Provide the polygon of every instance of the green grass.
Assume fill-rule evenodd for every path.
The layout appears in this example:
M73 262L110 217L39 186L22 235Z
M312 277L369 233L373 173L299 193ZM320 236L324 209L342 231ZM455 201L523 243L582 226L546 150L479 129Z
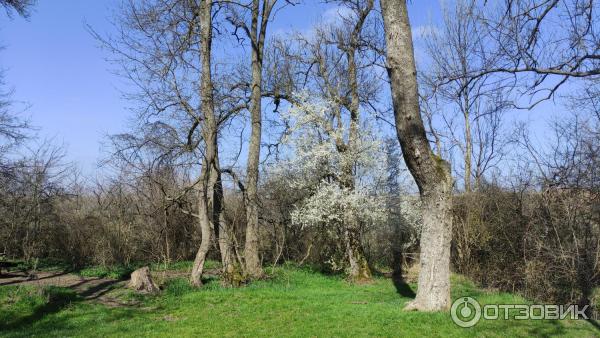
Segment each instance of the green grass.
M136 263L127 266L123 265L111 266L91 266L77 270L76 273L84 277L110 278L115 279L127 279L134 270L149 264ZM152 271L191 271L193 262L191 261L178 261L167 264L163 263L153 263L149 265ZM209 260L205 261L205 269L215 269L220 267L220 262Z
M186 271L191 271L192 269L193 261L175 261L168 264L162 263L154 263L149 266L152 271L163 271L167 270ZM211 269L215 269L220 268L221 264L219 261L207 260L204 266L205 270Z
M410 298L402 297L389 279L378 279L370 285L351 285L340 277L327 276L305 269L281 267L272 272L273 278L235 289L221 287L217 281L211 281L200 289L193 289L183 278L169 281L160 295L143 297L142 303L136 307L110 307L83 301L69 290L57 288L47 288L40 291L30 287L0 287L0 336L12 337L47 336L129 336L276 337L354 337L373 336L404 337L439 336L488 336L493 337L532 336L551 336L592 337L600 333L590 323L578 321L521 321L511 320L483 321L471 329L460 328L452 322L448 313L431 313L405 312L401 309ZM474 287L472 283L460 277L453 277L453 297L472 295L483 303L525 303L523 299L507 293L488 293Z
M134 267L126 266L116 266L112 267L98 266L90 267L79 270L76 273L84 277L110 278L115 279L123 279L128 278L132 271L136 270Z

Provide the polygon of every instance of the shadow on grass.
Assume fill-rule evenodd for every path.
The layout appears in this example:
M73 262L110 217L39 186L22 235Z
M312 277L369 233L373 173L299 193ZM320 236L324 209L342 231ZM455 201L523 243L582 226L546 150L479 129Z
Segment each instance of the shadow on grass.
M391 276L392 281L396 289L397 293L403 297L408 298L414 299L416 296L415 292L411 289L410 285L404 280L402 268L403 264L402 265L403 259L403 255L401 251L396 251L393 253L394 259L393 270Z
M600 323L597 323L599 322L593 319L589 318L586 321L592 325L596 330L600 331Z
M85 284L90 281L83 281L70 288L50 286L45 287L42 292L42 296L47 299L43 304L34 308L31 314L13 320L6 323L0 323L0 331L7 331L11 330L16 332L20 330L33 325L48 315L55 314L72 305L84 301L97 299L113 289L113 286L122 280L109 280L83 290L77 288Z
M28 275L27 273L23 273L21 274L9 274L11 275L4 274L0 277L3 278L18 278L20 277L24 279L13 280L11 280L4 282L0 282L0 286L19 284L30 281L31 280L27 279ZM68 270L67 271L59 272L49 275L43 277L35 278L36 281L63 276L69 274Z
M414 292L410 286L404 279L401 273L399 272L394 271L392 275L392 281L396 289L397 293L403 297L409 298L413 298L413 300L416 296L415 292Z
M43 294L47 298L47 302L39 306L35 307L32 314L14 320L5 324L0 325L3 331L6 330L17 330L26 326L29 326L40 320L45 316L49 314L57 313L70 304L81 300L77 293L70 289L55 287L48 287L44 289Z
M119 280L111 280L105 281L99 284L89 288L79 293L78 296L86 300L92 300L97 299L112 290L113 286L124 279Z
M568 326L563 323L563 320L546 320L541 324L537 324L527 330L528 334L533 337L553 337L569 335L570 336L578 331L581 337L585 337L590 336L590 331L596 330L596 331L600 330L600 324L596 321L592 319L587 319L586 322L591 326L581 325L576 326L571 323ZM538 322L534 320L525 321L521 320L517 321L522 326L524 321L526 323ZM590 330L590 326L594 327ZM595 334L594 336L599 336Z
M563 324L557 320L552 320L540 325L536 324L531 328L527 330L529 335L537 337L552 337L561 336L566 334L565 328Z

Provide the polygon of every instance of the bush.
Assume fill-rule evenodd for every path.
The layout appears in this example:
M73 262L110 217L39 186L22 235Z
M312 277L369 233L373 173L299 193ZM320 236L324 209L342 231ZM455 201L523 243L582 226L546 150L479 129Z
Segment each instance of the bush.
M594 289L600 281L600 235L597 194L581 189L562 189L550 188L542 192L526 189L509 191L491 185L478 192L454 197L454 219L452 257L453 266L456 271L466 275L484 287L519 293L528 298L555 304L595 304Z

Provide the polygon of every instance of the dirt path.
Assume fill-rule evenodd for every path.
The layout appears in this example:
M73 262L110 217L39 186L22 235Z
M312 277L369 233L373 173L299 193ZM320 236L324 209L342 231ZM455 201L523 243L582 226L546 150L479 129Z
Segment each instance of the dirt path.
M127 280L118 280L106 278L84 277L72 273L62 272L40 272L36 273L35 278L31 278L27 273L21 272L12 272L0 274L0 287L10 285L27 285L39 287L50 286L66 287L74 290L81 300L97 302L110 306L130 306L137 305L139 302L131 301L125 301L119 297L119 293L126 287ZM153 279L161 285L167 280L175 278L186 278L190 273L186 271L172 271L169 270L152 272ZM203 276L211 278L216 278L219 273L218 269L208 269Z
M26 273L6 273L0 276L0 287L7 285L27 285L41 287L50 285L69 288L75 291L83 300L99 302L111 306L116 306L133 305L128 303L124 303L117 298L113 297L108 294L111 290L124 287L126 281L121 281L113 279L88 277L89 278L70 273L58 272L40 272L36 274L36 278L30 278Z
M30 278L28 274L24 273L13 273L4 273L0 278L0 286L7 285L27 285L40 286L40 287L49 285L72 288L79 287L89 284L97 284L103 282L110 281L110 279L92 278L86 278L74 274L62 272L42 272L36 273L37 278Z

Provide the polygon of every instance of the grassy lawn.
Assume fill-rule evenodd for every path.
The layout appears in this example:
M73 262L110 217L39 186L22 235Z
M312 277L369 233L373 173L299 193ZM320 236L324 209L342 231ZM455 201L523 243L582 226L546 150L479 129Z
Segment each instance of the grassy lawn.
M205 287L197 290L190 288L184 279L176 279L167 283L162 294L158 296L135 296L118 289L124 298L138 297L141 301L136 307L113 307L82 300L70 289L50 287L40 290L30 287L6 286L0 288L0 336L13 337L40 336L174 336L279 337L283 336L302 337L338 337L387 336L391 337L452 336L484 336L501 337L524 336L549 336L594 337L600 333L595 327L585 321L524 321L510 320L482 321L473 328L463 329L453 323L448 313L430 313L402 312L402 307L410 298L401 296L391 280L382 278L369 285L351 285L339 277L326 276L304 269L281 267L272 272L273 278L238 289L222 288L217 281L209 281ZM524 303L524 299L508 294L483 292L463 278L456 276L453 280L453 297L474 296L482 303Z

